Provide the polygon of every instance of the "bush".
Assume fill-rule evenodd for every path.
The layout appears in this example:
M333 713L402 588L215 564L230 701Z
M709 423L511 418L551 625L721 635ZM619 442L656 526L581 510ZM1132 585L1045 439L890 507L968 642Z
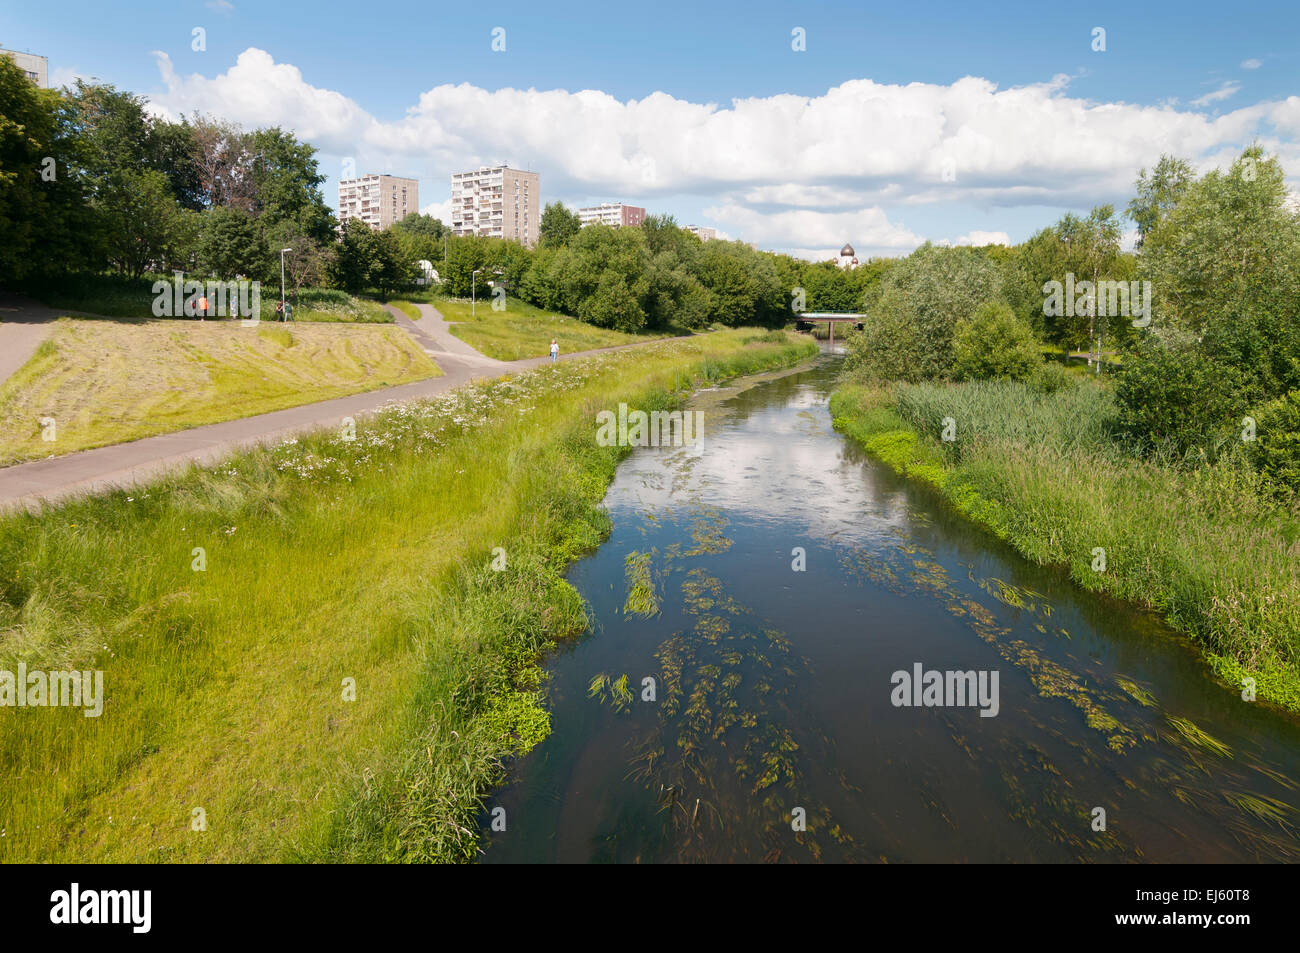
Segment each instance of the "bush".
M954 335L954 371L959 378L969 380L1003 379L1024 380L1043 364L1037 341L1029 325L1017 318L1009 306L999 301L982 303L970 317L958 322Z
M1193 340L1172 340L1165 343L1154 341L1138 348L1126 361L1117 378L1116 395L1119 411L1118 422L1120 430L1142 450L1171 450L1182 456L1196 450L1212 452L1218 442L1244 413L1238 394L1237 376L1233 369L1206 357Z
M1051 362L1044 362L1032 372L1026 380L1026 384L1035 392L1044 395L1051 395L1076 384L1077 380L1068 370L1059 363Z
M1300 494L1300 390L1293 390L1288 394L1269 403L1253 415L1256 421L1256 439L1247 443L1249 458L1266 481L1282 495Z

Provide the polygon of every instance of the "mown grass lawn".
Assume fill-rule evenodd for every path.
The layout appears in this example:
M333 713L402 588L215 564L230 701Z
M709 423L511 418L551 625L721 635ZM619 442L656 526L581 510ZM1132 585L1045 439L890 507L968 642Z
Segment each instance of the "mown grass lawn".
M236 321L102 320L60 318L35 355L0 387L0 465L100 446L275 410L440 375L441 371L402 329L391 327L262 322L251 328ZM54 441L43 440L42 419L54 420Z
M463 322L453 325L452 333L489 357L508 361L547 356L551 340L555 338L562 354L633 343L665 337L670 333L633 334L589 325L575 318L547 312L513 298L506 299L505 311L493 311L491 296L481 296L473 310L469 299L439 299L433 305L448 322ZM471 319L471 310L476 311L476 317Z
M360 419L353 441L329 432L249 452L150 485L0 518L0 668L102 669L107 700L99 719L68 708L5 709L0 716L0 861L468 860L475 855L480 799L502 775L503 759L536 744L550 729L539 691L539 652L586 627L584 608L562 575L570 561L599 543L609 529L600 503L624 449L598 445L594 414L624 401L648 409L669 407L699 383L792 364L816 353L812 342L730 331L585 358L461 389Z

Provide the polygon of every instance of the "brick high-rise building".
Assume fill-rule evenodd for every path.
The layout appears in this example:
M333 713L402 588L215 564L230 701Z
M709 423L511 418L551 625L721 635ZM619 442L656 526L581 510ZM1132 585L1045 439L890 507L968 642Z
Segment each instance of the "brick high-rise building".
M528 247L534 246L538 240L540 224L540 178L537 172L522 171L503 166L483 167L475 171L451 174L451 229L455 236L477 235L515 240Z
M339 199L338 216L341 225L346 226L348 219L359 218L373 229L383 229L402 219L408 214L419 210L418 180L382 174L371 174L356 178L340 180L338 188Z
M614 227L639 226L644 222L646 212L645 208L626 205L619 203L606 203L599 206L580 208L578 214L581 225L602 224Z

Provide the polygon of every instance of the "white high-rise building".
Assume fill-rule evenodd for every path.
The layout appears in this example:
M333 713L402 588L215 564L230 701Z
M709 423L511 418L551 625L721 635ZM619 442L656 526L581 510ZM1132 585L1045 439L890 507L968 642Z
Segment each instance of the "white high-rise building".
M41 88L48 88L48 59L44 56L28 53L0 49L0 55L9 57L26 75L36 85Z
M613 227L638 226L644 222L646 212L645 208L626 205L619 203L607 203L597 206L577 209L581 227L596 224L601 224Z
M540 178L538 172L522 171L502 166L484 167L472 172L455 173L451 177L451 233L460 236L475 235L515 240L528 247L534 246L538 240L540 224Z
M409 214L419 210L418 180L382 174L371 174L357 178L340 180L338 188L338 217L341 225L345 227L349 219L359 218L373 229L385 229Z

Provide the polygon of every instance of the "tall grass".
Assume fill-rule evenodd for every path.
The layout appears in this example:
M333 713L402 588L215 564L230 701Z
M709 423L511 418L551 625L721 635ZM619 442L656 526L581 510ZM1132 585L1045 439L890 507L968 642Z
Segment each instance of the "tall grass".
M3 709L0 718L0 861L467 860L475 855L480 801L510 757L535 744L549 729L540 689L539 654L585 628L584 606L562 576L567 563L600 542L609 526L599 504L623 450L596 445L597 410L684 393L708 365L715 376L756 372L811 356L807 341L746 345L738 331L578 360L392 408L358 422L354 440L329 431L246 453L130 491L118 491L0 520L0 670L17 665L103 669L107 702L98 720L69 709ZM205 569L195 571L196 548L204 549Z
M974 383L955 385L901 385L891 389L846 385L831 400L836 424L893 467L935 485L960 510L994 531L1035 562L1065 566L1079 585L1149 606L1199 642L1216 672L1239 691L1242 677L1255 677L1259 696L1296 711L1300 704L1300 517L1271 503L1260 490L1258 478L1236 455L1226 455L1213 465L1189 466L1185 460L1135 458L1108 436L1112 405L1109 393L1091 382L1046 396L1014 383ZM943 418L953 418L956 440L942 440ZM1105 549L1106 570L1093 570L1096 549Z

